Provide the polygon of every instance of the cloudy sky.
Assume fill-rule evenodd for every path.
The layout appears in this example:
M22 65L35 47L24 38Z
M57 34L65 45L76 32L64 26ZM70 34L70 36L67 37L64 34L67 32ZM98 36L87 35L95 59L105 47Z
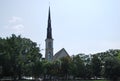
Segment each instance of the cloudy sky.
M21 35L23 37L29 38L33 41L36 42L41 45L41 49L45 49L46 30L47 26L48 10L50 4L51 10L52 28L53 32L54 44L54 54L62 48L65 48L70 55L81 53L83 53L87 54L100 52L105 51L109 49L119 49L120 47L120 0L0 0L0 37L4 37L11 36L11 34ZM44 57L44 50L40 52L42 52Z

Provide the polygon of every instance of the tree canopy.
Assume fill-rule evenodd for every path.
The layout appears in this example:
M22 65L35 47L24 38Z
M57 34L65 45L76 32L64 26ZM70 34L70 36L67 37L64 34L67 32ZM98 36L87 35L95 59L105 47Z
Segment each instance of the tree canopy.
M3 75L6 76L12 76L15 80L18 76L19 78L20 79L22 75L25 75L27 70L29 69L27 68L25 67L28 66L29 64L29 66L34 64L36 61L41 60L39 59L43 56L40 53L40 52L39 48L38 48L36 43L31 41L31 40L26 38L22 38L19 34L19 36L17 36L14 34L13 33L11 37L4 38L0 38L0 64L3 68Z

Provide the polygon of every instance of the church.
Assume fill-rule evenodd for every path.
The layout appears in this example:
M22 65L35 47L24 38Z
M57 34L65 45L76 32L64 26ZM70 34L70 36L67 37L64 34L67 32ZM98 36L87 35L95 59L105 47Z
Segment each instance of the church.
M47 35L45 41L45 60L50 61L54 61L59 59L63 57L69 56L69 55L65 49L63 48L55 54L54 53L53 41L52 32L51 21L50 8L49 6L48 16L47 29Z

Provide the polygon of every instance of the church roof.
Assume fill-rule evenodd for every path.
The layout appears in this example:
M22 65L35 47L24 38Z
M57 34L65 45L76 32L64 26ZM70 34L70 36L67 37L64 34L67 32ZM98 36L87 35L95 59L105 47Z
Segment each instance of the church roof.
M63 57L69 56L69 55L65 49L63 48L55 54L53 58L53 60L55 60L59 59Z

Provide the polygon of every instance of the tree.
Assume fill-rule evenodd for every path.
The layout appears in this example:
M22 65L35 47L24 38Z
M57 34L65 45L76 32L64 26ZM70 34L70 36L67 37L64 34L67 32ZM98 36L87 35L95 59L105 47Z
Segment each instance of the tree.
M97 55L93 55L93 57L91 61L92 73L93 77L96 79L98 78L96 77L101 77L102 64L100 59L99 59Z
M120 61L120 49L117 56L117 57Z
M43 62L43 73L44 79L43 77L44 80L49 79L51 80L51 78L53 74L53 69L54 71L53 67L53 63L52 62L44 61Z
M17 76L20 80L23 74L24 75L26 74L24 73L27 68L24 67L27 65L33 63L33 64L38 60L40 60L41 56L41 54L39 52L39 48L38 48L36 43L31 41L30 39L25 38L21 38L20 34L19 36L17 36L13 34L12 35L11 37L7 37L7 38L2 40L4 41L3 43L5 42L4 46L1 42L2 47L0 47L0 49L2 49L1 53L5 54L4 55L3 57L4 59L3 69L5 75L6 74L9 72L10 75L13 76L14 80L16 80Z
M69 57L62 57L61 59L60 57L61 65L61 69L60 74L65 78L63 79L68 79L68 77L70 73L70 68L71 58Z
M91 79L92 75L92 65L90 64L86 64L85 69L86 67L85 74L86 79Z
M52 73L54 77L54 79L60 79L58 77L60 76L61 70L61 61L59 60L55 60L57 61L53 61L53 65L52 70L53 70Z
M119 79L120 75L120 60L114 57L108 57L105 59L104 70L104 76L112 81L117 81Z
M32 73L36 80L37 81L38 79L42 74L42 62L41 61L37 61L33 64L32 69Z
M74 78L76 77L83 78L84 80L85 76L85 66L84 62L81 58L80 55L75 55L77 56L73 56L73 61L72 59L73 63L73 72L72 70Z

